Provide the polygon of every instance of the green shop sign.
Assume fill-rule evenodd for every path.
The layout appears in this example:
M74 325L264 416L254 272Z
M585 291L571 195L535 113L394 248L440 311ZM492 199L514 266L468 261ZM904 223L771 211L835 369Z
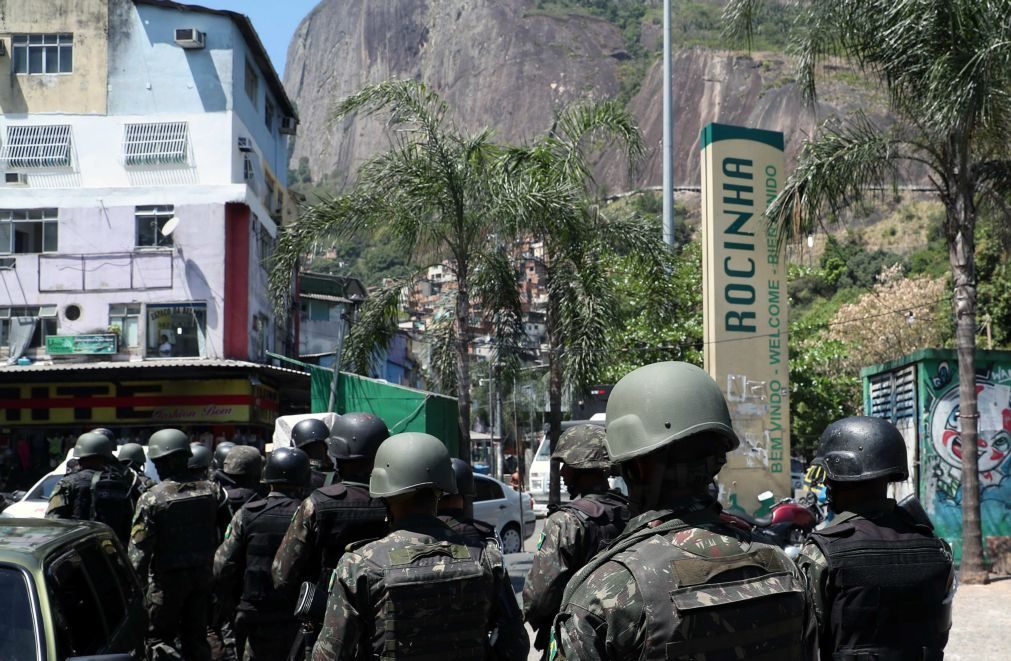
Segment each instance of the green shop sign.
M59 336L47 336L46 341L46 349L49 356L64 355L107 355L116 354L118 349L117 334L95 334L93 335Z

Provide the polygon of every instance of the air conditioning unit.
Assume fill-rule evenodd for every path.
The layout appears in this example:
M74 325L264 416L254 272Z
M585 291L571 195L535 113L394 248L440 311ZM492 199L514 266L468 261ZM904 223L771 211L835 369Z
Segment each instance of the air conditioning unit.
M206 34L194 28L182 28L180 29L175 29L175 42L181 47L185 49L203 49L205 46L205 40Z
M5 185L12 186L26 186L28 182L27 174L20 172L5 172L4 179Z
M245 137L238 137L237 142L238 149L242 152L249 152L253 151L252 142L251 138Z
M283 117L280 124L279 131L282 134L294 135L297 129L298 121L295 117Z

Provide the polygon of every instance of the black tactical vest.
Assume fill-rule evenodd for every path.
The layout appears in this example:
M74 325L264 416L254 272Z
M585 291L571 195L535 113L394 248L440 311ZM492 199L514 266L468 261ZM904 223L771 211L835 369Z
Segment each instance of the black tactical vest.
M228 501L230 511L233 516L247 503L258 497L259 493L254 489L247 487L228 486L225 490Z
M264 499L251 501L243 510L243 526L248 539L246 554L246 566L240 610L256 610L259 614L274 613L284 618L291 618L297 595L297 585L291 586L293 590L278 590L273 587L271 575L271 564L288 528L293 515L301 502L298 498L273 494Z
M174 493L168 490L159 490L157 494L154 516L157 528L157 540L154 553L154 570L158 572L186 569L211 569L218 542L217 514L219 503L214 491L207 489Z
M382 579L373 589L371 599L376 615L376 630L373 636L373 656L377 659L410 659L420 661L471 661L488 657L488 626L495 578L481 564L483 546L472 546L446 541L389 548L388 558L379 557L382 552L372 555L372 561L382 565Z
M918 525L899 508L892 512L870 519L854 516L811 535L811 539L825 555L828 565L826 602L829 620L820 641L822 658L856 661L878 659L906 661L942 658L950 622L949 607L944 604L952 565L950 549L925 526Z
M137 479L132 470L120 468L119 466L109 466L104 469L93 473L90 486L90 510L88 519L106 524L111 527L117 536L124 544L128 544L138 490Z
M489 524L478 520L465 517L462 510L452 510L439 515L439 519L464 540L470 546L479 546L497 540L495 528Z
M627 500L619 494L609 492L604 494L591 494L561 505L559 509L574 513L583 523L586 545L586 557L581 559L581 564L585 564L591 558L604 549L623 532L631 516Z
M99 472L91 469L80 469L62 478L69 483L72 501L71 517L76 520L90 520L91 506L91 485L94 477Z
M319 536L318 540L321 559L321 569L334 569L348 544L368 539L384 538L388 531L386 520L387 510L383 501L371 498L366 488L355 484L340 483L316 489L310 496L313 503Z

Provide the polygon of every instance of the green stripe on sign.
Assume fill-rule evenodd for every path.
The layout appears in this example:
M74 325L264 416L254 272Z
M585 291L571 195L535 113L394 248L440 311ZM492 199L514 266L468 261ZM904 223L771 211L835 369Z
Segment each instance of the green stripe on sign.
M766 144L781 151L784 151L784 136L780 132L711 123L704 127L701 133L701 146L703 150L712 143L725 140L748 140Z

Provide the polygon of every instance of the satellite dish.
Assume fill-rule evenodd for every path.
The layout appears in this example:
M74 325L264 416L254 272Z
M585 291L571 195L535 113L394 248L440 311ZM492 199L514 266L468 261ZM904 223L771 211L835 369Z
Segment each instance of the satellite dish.
M160 232L164 237L170 236L178 227L180 223L180 219L176 216L174 216L168 220L161 229Z

